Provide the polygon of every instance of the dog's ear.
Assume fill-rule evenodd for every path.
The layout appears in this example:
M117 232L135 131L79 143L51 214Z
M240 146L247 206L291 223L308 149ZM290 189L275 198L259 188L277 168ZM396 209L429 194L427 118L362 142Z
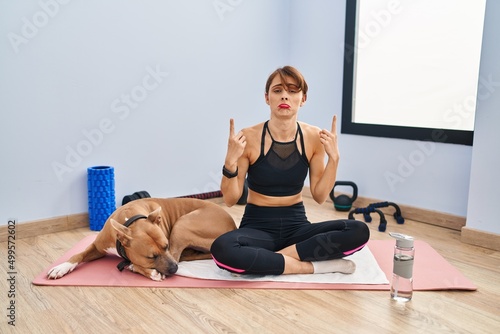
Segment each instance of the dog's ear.
M130 245L130 241L134 238L132 238L130 229L120 224L116 221L116 220L112 219L110 221L112 226L117 232L117 238L124 247L128 247Z
M148 219L148 220L152 222L152 223L159 224L161 223L161 219L162 219L160 214L161 210L161 206L159 206L159 207L150 213L149 212Z

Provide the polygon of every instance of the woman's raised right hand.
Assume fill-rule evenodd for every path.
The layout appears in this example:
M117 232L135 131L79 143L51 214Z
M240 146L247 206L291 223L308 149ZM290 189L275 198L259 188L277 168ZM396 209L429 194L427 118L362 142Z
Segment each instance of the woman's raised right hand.
M234 119L230 118L230 130L229 134L228 147L225 162L225 167L231 171L235 171L237 167L237 161L242 155L246 146L246 138L241 130L235 136L234 123Z

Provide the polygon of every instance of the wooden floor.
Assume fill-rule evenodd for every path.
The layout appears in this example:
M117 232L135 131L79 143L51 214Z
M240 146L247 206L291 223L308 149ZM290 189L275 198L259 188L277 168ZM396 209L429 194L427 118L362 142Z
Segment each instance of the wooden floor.
M33 278L86 235L93 233L86 228L16 240L16 253L15 298L9 295L7 242L0 243L2 275L0 281L1 307L0 333L233 333L468 333L500 333L500 252L460 243L460 232L407 220L404 225L398 225L388 216L388 229L386 233L377 232L378 220L370 224L372 240L390 239L387 232L396 231L409 234L428 243L479 287L475 292L453 291L415 292L412 302L399 304L390 300L388 291L286 290L200 289L60 287L40 287L30 284ZM346 218L346 213L337 213L329 203L319 206L307 198L305 202L309 219L313 222L336 218ZM15 327L7 325L10 301L15 301ZM244 207L237 206L228 210L238 223Z

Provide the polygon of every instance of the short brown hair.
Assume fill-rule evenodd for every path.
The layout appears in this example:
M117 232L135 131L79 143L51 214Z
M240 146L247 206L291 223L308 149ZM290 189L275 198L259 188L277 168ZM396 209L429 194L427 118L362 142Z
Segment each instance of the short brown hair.
M302 91L305 96L308 90L308 86L302 74L295 68L291 66L283 66L285 67L279 68L272 73L267 80L265 90L266 94L269 93L270 86L275 77L279 75L283 84L286 86L285 83L286 83L285 78L286 76L293 78L297 82L298 88Z

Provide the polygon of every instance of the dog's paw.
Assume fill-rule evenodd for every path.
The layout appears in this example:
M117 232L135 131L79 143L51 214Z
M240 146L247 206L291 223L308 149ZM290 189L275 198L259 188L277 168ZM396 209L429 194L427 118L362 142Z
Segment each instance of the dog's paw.
M162 281L165 277L166 276L160 273L155 269L154 268L151 272L150 277L152 280L157 281Z
M162 281L165 277L166 276L160 273L155 269L141 269L141 267L135 268L133 263L128 266L128 270L135 273L142 274L142 275L155 281Z
M77 263L73 263L65 262L63 263L58 265L49 270L47 274L47 277L51 279L56 279L60 278L69 273L73 271L77 265Z

